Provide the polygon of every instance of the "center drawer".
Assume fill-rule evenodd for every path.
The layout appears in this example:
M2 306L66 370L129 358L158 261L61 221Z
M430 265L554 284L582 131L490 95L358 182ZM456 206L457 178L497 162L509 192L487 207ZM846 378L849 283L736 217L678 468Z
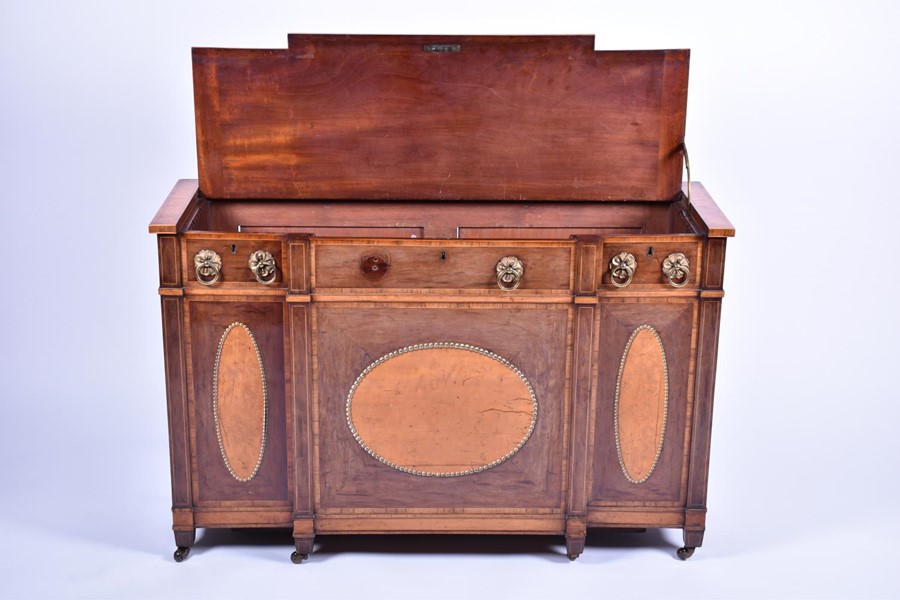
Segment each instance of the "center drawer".
M312 283L315 290L438 290L491 291L514 294L518 292L539 291L567 292L571 290L573 243L564 241L533 241L529 242L436 240L347 240L320 239L311 241L314 279Z

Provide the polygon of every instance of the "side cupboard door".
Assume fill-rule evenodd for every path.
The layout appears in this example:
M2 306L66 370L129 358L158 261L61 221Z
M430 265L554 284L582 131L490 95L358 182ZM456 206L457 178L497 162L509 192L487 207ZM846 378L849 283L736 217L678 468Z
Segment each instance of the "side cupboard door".
M189 326L193 449L196 468L194 496L196 508L215 509L215 513L247 507L285 507L288 503L285 428L283 325L283 303L279 300L235 301L229 298L210 295L186 301ZM253 516L250 522L233 522L234 527L258 525Z
M593 426L594 450L589 507L594 514L590 521L596 525L647 526L678 526L677 516L685 501L693 392L694 325L697 318L697 300L688 297L666 298L602 298L598 312L600 341L598 361L597 400ZM629 507L658 509L659 523L646 513L634 512L633 522L628 522ZM605 515L622 522L604 522Z

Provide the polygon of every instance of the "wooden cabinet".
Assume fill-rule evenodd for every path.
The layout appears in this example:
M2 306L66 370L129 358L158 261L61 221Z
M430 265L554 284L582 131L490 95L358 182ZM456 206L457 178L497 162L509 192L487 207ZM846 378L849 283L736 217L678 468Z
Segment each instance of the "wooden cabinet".
M685 531L684 559L702 543L713 389L726 240L734 230L700 184L680 184L687 52L595 53L590 38L420 38L361 36L291 36L288 51L194 50L200 181L180 180L150 226L158 238L177 559L185 558L197 527L281 527L293 530L296 563L309 556L316 535L367 533L496 533L565 535L569 557L579 556L589 527L677 527Z

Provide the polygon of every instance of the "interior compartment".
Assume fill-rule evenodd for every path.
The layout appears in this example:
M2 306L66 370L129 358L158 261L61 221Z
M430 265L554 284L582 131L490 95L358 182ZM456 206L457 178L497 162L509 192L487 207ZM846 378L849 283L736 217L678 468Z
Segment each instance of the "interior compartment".
M563 240L575 236L700 233L688 218L685 202L680 199L669 203L653 202L608 202L598 203L549 201L525 203L457 201L453 202L405 201L372 203L367 201L263 201L245 202L202 199L188 230L195 231L294 234L323 237L401 238L412 239L476 239Z

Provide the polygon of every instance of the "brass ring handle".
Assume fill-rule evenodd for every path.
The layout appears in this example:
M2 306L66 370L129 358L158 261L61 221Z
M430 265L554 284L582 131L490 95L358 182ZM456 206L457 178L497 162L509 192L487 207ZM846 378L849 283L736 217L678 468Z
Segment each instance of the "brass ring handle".
M207 249L202 249L195 255L194 262L197 281L203 285L213 285L219 280L222 264L221 257L214 251Z
M687 257L681 252L669 254L662 264L662 271L672 286L678 288L685 286L688 282L690 277L689 262Z
M630 284L637 267L636 259L632 253L622 252L612 258L609 265L610 281L615 287L623 288Z
M496 266L497 284L503 291L511 291L518 288L524 274L524 265L521 260L514 256L508 256L500 259Z
M261 250L257 250L250 255L248 265L258 282L265 285L269 285L276 281L277 274L277 269L274 258L271 253Z

